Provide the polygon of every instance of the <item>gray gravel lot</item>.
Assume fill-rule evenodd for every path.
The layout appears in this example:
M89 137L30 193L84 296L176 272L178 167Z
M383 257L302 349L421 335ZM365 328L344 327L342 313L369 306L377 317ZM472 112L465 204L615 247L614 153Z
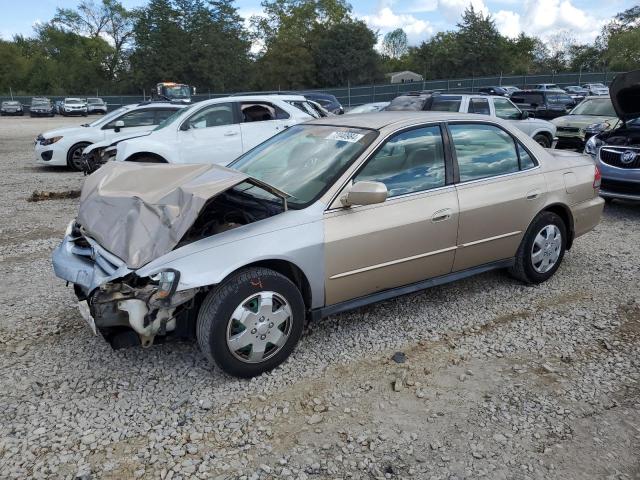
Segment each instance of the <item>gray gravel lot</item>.
M249 381L231 378L212 368L192 343L176 343L114 352L101 338L92 336L76 309L72 289L53 276L49 257L77 207L77 200L25 201L34 190L62 191L79 189L83 174L33 166L33 138L42 131L65 124L83 124L87 119L0 118L1 261L0 316L0 478L68 478L361 479L404 478L427 479L640 479L640 204L618 202L606 207L602 224L576 242L557 274L542 286L524 286L498 271L340 315L311 326L291 359L275 371ZM404 364L390 359L397 350L407 354Z

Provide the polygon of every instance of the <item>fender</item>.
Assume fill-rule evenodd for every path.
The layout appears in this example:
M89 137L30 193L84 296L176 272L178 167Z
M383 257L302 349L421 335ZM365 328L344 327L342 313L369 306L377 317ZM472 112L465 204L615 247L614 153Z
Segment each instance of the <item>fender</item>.
M176 146L160 142L154 141L147 136L136 138L129 140L125 140L117 144L116 161L126 161L135 154L144 153L149 153L163 158L169 163L180 163L175 160L178 158Z
M284 261L294 265L303 273L309 283L311 294L311 309L324 306L325 263L324 258L324 226L322 219L325 206L321 202L302 210L291 210L267 219L208 237L174 250L142 267L135 272L139 277L148 277L166 269L173 269L180 272L178 291L219 284L234 271L253 263L274 260ZM246 251L252 252L251 259L247 259Z

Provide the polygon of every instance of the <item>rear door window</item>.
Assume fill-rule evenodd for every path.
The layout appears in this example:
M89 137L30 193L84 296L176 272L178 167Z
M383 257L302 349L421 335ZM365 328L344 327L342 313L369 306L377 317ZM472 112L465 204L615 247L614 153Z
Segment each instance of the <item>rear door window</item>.
M265 121L287 119L291 116L285 111L279 107L266 102L240 102L241 119L242 123L247 123Z
M475 97L477 98L470 98L469 102L468 113L473 113L486 115L490 115L490 111L489 102L487 98L481 98Z
M513 138L503 130L495 126L483 124L451 124L449 127L458 163L460 182L481 179L519 171L519 158Z
M432 97L427 109L433 111L459 112L462 101L462 96L441 95L437 95Z

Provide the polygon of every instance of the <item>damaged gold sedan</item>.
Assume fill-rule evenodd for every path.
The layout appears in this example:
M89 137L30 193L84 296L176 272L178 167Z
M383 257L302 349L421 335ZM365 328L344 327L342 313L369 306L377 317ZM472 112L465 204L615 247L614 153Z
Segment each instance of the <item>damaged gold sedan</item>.
M506 268L522 282L539 283L553 276L574 239L598 225L604 202L598 197L599 173L591 158L580 153L547 151L518 130L496 119L455 113L387 112L316 120L289 128L245 154L227 168L213 165L109 164L88 177L82 192L79 213L52 258L57 276L74 284L84 317L115 347L149 345L172 336L196 338L203 353L226 372L248 378L278 366L291 354L301 335L304 322L497 268Z

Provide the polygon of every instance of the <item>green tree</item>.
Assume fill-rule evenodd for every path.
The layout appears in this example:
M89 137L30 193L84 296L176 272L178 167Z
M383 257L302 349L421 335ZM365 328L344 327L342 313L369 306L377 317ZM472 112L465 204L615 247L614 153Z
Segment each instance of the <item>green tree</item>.
M408 40L406 34L402 28L399 28L385 34L382 44L382 51L385 56L394 59L398 59L406 55L408 51Z
M324 31L322 36L317 41L314 46L314 56L317 74L317 81L320 86L343 86L349 84L358 84L371 83L379 77L379 58L374 48L377 40L375 34L361 21L350 21L336 24Z
M126 66L126 52L133 35L133 21L131 12L127 11L118 0L102 0L99 4L91 0L82 0L76 9L66 9L58 8L52 21L53 25L76 34L96 39L105 37L113 49L106 61L108 78L114 80L124 73Z
M247 81L249 65L249 38L242 25L242 20L234 6L232 0L151 0L147 6L135 12L134 36L135 48L130 58L134 82L141 88L148 88L160 81L173 80L209 88L215 91L225 91L244 87Z

